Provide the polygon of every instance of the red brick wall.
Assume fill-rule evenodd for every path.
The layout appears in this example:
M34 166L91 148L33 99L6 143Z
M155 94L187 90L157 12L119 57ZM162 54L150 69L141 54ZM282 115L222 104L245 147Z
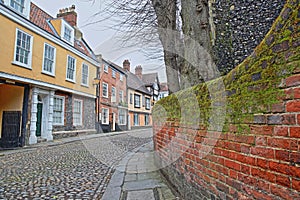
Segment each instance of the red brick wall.
M156 151L158 151L164 162L173 164L173 169L182 174L187 182L202 188L206 189L218 197L219 192L223 192L227 199L295 199L300 198L300 111L298 106L300 91L300 84L294 87L285 89L288 93L293 91L295 96L287 99L283 101L285 112L272 115L261 115L265 118L278 117L278 121L259 124L248 124L251 130L250 134L244 135L238 133L235 125L230 125L230 131L221 133L220 137L215 133L208 133L204 130L197 130L190 128L182 128L180 124L172 122L166 123L163 127L155 125L154 132L154 138ZM204 151L199 150L210 146L208 141L206 145L202 144L204 140L208 140L207 134L210 134L209 140L217 140L216 145L212 146L212 150L208 154ZM172 158L180 154L180 158L173 163ZM188 139L187 139L186 134L191 134L196 136ZM173 180L177 178L169 174L169 179ZM167 145L173 143L171 152Z
M100 102L102 103L111 104L111 90L112 86L116 87L116 92L117 102L119 102L119 91L122 90L123 90L124 97L123 99L126 103L127 101L127 91L126 87L127 81L125 74L123 77L123 81L120 81L120 72L116 71L116 78L113 78L112 75L112 70L109 66L108 71L108 73L104 72L103 67L100 77L100 98ZM104 82L108 84L108 98L104 98L102 92L102 83Z
M239 76L242 70L249 69L258 69L255 73L266 74L265 68L270 68L269 75L258 76L258 79L274 78L272 67L276 64L280 65L284 72L285 66L294 65L293 70L275 86L273 91L278 94L278 102L269 105L261 104L254 104L253 108L267 107L260 112L243 109L242 114L249 116L238 121L237 118L228 118L222 132L208 131L206 126L193 126L189 124L184 124L174 112L168 111L174 101L172 96L158 103L159 107L164 107L170 117L163 123L157 118L154 110L154 139L155 149L160 157L157 163L164 164L161 171L178 189L184 199L296 199L300 199L300 63L300 53L299 27L292 26L299 23L299 16L293 15L300 9L295 0L290 0L279 18L273 26L272 30L252 56L226 77L223 77L226 91L230 82L234 82L237 87L236 93L240 89L250 89L249 85L257 87L259 98L267 98L263 92L269 92L261 85L257 84L257 79L248 79L250 83L241 82ZM295 27L297 34L292 35L288 43L274 40L275 34L279 34L282 40L286 28ZM247 99L241 95L237 94L233 97L240 100L235 102L228 95L229 101L247 105ZM259 69L254 66L264 57L269 55L268 67L262 62ZM231 109L232 114L237 107L233 105ZM264 54L267 50L273 54ZM246 77L251 72L243 73ZM243 83L248 88L242 88ZM280 62L273 59L282 59ZM162 108L157 108L160 113ZM240 125L244 126L241 130Z
M116 75L115 79L111 76L113 71L111 66L109 67L107 72L104 71L104 66L102 66L100 77L100 87L98 103L99 103L99 112L102 113L102 108L108 108L109 110L109 123L110 127L105 127L107 128L103 131L111 131L111 130L113 126L113 113L115 113L115 123L117 126L118 122L118 115L119 111L118 108L120 100L119 97L119 93L122 89L123 93L123 106L126 107L127 99L127 79L124 73L123 76L123 81L120 80L120 73L119 71L115 69ZM108 98L104 97L103 96L102 87L103 89L103 83L107 83L108 85ZM112 87L116 87L116 102L112 102L111 100L112 92ZM100 125L107 126L107 124L102 124L102 122L101 121Z

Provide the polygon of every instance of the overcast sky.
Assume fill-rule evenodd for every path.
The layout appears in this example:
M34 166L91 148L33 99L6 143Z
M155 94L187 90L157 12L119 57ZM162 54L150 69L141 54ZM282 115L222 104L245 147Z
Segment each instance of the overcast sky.
M106 28L111 26L113 22L109 20L97 23L93 25L85 26L88 23L96 20L92 15L98 12L105 7L105 1L110 1L108 0L49 0L33 0L31 1L40 7L54 18L60 9L70 7L71 5L75 5L77 14L77 25L83 33L85 39L92 49L98 54L102 54L104 58L121 66L124 59L129 59L131 63L131 71L134 72L134 68L138 65L142 65L144 73L157 72L159 73L159 77L161 82L166 81L165 74L165 70L163 66L163 63L157 60L150 60L145 57L142 53L143 49L135 47L131 48L120 48L117 42L118 42L117 35L116 31Z

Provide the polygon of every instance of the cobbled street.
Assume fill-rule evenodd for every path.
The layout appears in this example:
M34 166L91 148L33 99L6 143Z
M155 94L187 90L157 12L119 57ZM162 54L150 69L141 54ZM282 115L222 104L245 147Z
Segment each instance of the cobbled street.
M50 146L45 145L10 153L4 153L0 152L0 199L100 199L103 194L114 171L113 164L129 152L134 149L152 140L151 133L151 129L144 131L138 131L135 133L123 133L118 135L101 137L88 138L68 143Z

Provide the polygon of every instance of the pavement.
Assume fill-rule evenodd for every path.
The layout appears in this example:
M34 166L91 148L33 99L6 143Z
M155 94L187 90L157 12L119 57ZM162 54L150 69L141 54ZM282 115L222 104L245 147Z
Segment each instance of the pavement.
M159 172L159 168L155 164L155 153L153 149L153 142L150 142L136 149L132 152L127 154L116 166L116 170L113 175L107 188L101 200L170 200L179 199L174 193L168 185L166 181Z
M144 130L139 130L101 134L97 134L66 138L61 139L29 146L19 149L4 151L0 151L0 199L95 199L112 200L116 199L121 200L169 200L178 199L173 190L159 173L159 170L154 163L155 153L153 150L152 133L152 129L146 129Z

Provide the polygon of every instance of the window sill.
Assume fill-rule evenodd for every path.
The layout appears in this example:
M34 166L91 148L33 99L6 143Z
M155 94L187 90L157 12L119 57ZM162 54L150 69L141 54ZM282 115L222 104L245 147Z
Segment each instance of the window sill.
M81 84L82 87L89 88L89 85L83 84Z
M55 77L55 74L45 71L42 71L42 74L47 75L53 77Z
M72 125L77 127L79 126L82 126L82 124L74 124Z
M72 37L71 40L68 40L63 37L61 37L62 40L71 45L74 46L74 42L72 42Z
M72 82L70 83L76 84L75 80L67 79L65 80L68 82Z
M20 67L32 70L32 69L31 65L27 65L17 61L13 61L12 64Z
M53 124L53 126L64 126L64 124Z

